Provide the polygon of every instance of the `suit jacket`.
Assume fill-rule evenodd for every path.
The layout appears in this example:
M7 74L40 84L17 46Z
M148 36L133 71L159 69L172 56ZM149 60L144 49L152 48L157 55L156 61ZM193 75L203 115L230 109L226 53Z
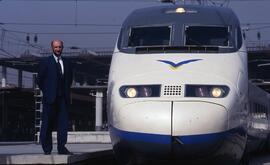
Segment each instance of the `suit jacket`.
M39 66L37 79L37 83L43 94L43 102L49 104L50 104L54 103L57 96L58 80L58 76L57 64L52 54L51 56L47 57L40 62ZM72 71L72 67L68 59L61 57L63 61L64 69L64 84L60 84L65 86L64 87L64 99L65 97L67 103L71 102L70 101L70 89L72 82L72 75L73 75Z

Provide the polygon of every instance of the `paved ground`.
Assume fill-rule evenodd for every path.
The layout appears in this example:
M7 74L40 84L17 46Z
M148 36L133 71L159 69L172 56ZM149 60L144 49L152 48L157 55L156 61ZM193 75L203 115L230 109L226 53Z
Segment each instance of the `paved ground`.
M102 157L108 157L112 158L112 148L111 144L93 144L95 143L89 144L90 143L84 144L67 144L66 146L70 151L74 153L74 155L57 155L56 145L55 144L51 155L44 155L41 146L35 143L29 143L23 142L21 143L0 143L0 164L61 164L76 163L88 160L89 159L98 159Z
M258 154L251 154L251 159L250 157L249 165L270 165L270 153L260 153Z
M14 143L0 142L0 164L81 164L85 164L98 165L102 164L111 165L116 165L115 159L113 155L112 148L111 144L86 143L66 144L67 148L75 154L73 155L57 155L56 144L53 150L52 155L44 155L40 145L33 142L20 142ZM261 153L259 154L251 154L249 165L270 165L270 153Z

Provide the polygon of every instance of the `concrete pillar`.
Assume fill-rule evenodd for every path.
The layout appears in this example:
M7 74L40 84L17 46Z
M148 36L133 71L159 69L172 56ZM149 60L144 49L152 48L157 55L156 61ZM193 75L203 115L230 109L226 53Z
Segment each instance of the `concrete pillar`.
M4 90L0 92L1 96L1 102L2 106L1 108L2 112L1 113L2 117L2 121L1 125L3 126L0 126L0 130L1 128L3 132L3 136L1 136L5 139L3 140L8 140L6 139L7 137L7 132L6 132L8 129L7 130L8 126L8 120L7 109L6 98L6 94L10 92Z
M23 74L22 70L18 70L18 87L21 88L22 88L22 78Z
M103 94L102 90L98 90L97 88L96 95L96 110L95 125L95 130L97 131L101 131L102 129L102 112L103 106L102 108L103 102Z
M32 87L33 89L38 88L37 83L37 73L33 73L32 76Z
M1 38L1 44L0 48L3 49L4 44L5 34L6 30L4 29L2 29Z
M75 81L76 76L75 72L76 73L75 69L73 69L72 76L73 74L72 86L75 86L76 84L76 79Z
M6 87L7 71L6 66L2 66L2 87Z

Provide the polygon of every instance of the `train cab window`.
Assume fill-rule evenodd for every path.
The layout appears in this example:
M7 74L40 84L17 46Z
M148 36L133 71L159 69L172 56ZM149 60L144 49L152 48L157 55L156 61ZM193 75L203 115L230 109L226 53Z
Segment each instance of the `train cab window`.
M186 26L185 31L185 45L190 46L215 46L228 47L229 45L229 38L230 34L228 28L228 27L207 26Z
M153 27L135 27L131 28L129 35L128 45L129 47L148 46L167 46L170 44L171 28L170 26L155 26Z

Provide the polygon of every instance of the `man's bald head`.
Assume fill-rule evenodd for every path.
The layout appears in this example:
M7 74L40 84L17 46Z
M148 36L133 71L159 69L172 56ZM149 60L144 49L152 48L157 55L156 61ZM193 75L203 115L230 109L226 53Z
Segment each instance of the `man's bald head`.
M63 42L62 40L54 39L56 40L52 40L51 43L51 47L54 54L58 57L60 57L62 53L63 47L64 49Z

